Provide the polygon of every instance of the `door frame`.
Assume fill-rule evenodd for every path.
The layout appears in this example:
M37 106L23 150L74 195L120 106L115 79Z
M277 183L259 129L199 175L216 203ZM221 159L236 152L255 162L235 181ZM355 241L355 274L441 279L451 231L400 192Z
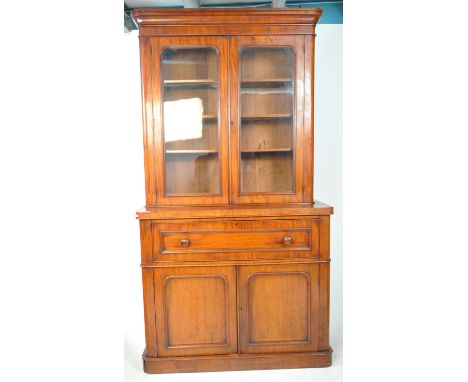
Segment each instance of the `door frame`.
M268 36L236 36L230 38L229 51L230 107L231 189L231 201L235 204L240 203L252 204L259 203L299 203L309 199L304 194L304 173L312 172L312 164L310 159L306 158L305 154L311 151L304 146L312 146L311 136L304 130L304 113L306 94L309 87L305 86L306 71L305 58L305 40L303 35L283 35L272 38ZM241 100L240 93L240 51L241 47L288 47L293 48L295 55L294 108L294 123L293 127L294 159L293 165L294 183L294 190L290 192L266 193L259 192L253 193L241 193L240 188L241 181L240 162L240 143L241 129L240 104Z
M155 308L156 320L157 350L158 357L212 355L233 354L237 354L237 275L235 266L210 267L171 267L155 268L154 275L155 304L159 307ZM219 343L181 344L170 345L169 330L170 325L186 325L191 323L172 322L168 322L167 311L168 307L166 299L165 289L168 281L176 279L187 279L190 278L198 279L207 278L218 278L223 280L225 284L226 312L225 323L225 340Z
M154 190L149 190L155 195L153 199L156 205L164 206L193 205L227 204L229 200L229 157L227 115L228 117L228 39L224 37L203 36L199 37L189 36L185 37L166 37L152 38L151 45L151 86L153 98L151 106L154 114L152 128L152 135L155 155L148 170L151 178L155 179ZM170 196L165 194L165 153L163 119L163 86L161 56L163 50L170 47L177 48L206 48L213 47L217 49L219 57L218 68L218 75L219 81L218 88L219 92L218 117L218 155L220 190L219 194L187 194Z
M239 350L241 354L290 352L304 352L317 351L319 345L318 341L319 337L319 310L320 306L319 283L319 263L307 263L303 264L265 265L257 265L239 266L238 273L239 317ZM257 342L253 341L251 332L252 326L251 321L255 319L252 315L251 300L251 281L256 276L275 276L282 275L294 275L306 277L308 285L308 323L307 321L308 329L307 338L302 340L268 341L263 341Z

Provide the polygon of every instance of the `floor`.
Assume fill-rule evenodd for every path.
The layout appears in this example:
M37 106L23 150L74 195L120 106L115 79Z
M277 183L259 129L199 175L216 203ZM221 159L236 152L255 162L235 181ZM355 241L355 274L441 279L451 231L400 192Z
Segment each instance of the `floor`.
M225 382L249 381L262 382L297 382L301 381L334 382L342 382L342 344L332 340L332 346L334 349L332 366L327 368L323 368L268 370L242 371L221 372L199 373L168 374L148 375L143 372L141 356L143 345L132 342L127 335L125 341L125 382L153 381L164 382L183 381L198 382L222 381Z

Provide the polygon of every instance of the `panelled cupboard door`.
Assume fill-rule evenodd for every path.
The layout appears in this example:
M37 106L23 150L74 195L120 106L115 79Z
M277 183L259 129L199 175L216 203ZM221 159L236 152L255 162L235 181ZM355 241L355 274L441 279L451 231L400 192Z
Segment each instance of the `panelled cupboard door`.
M228 156L227 109L228 99L227 76L227 39L214 37L162 37L152 39L152 77L154 124L156 199L157 205L206 204L222 204L228 202Z
M300 352L318 351L319 309L319 264L292 264L291 265L251 266L239 266L239 273L239 340L240 352L244 354L249 353Z
M234 266L224 267L189 267L157 268L154 272L155 298L157 306L156 313L157 350L158 357L226 354L237 353L236 271Z
M305 87L305 70L309 73L310 69L305 63L305 36L243 36L230 38L230 45L231 145L232 170L231 175L231 198L234 203L268 203L309 201L305 189L311 190L311 184L304 185L304 173L308 174L312 172L311 154L307 159L303 152L311 153L309 149L312 145L311 134L304 132L304 111L305 91L310 89L310 83Z

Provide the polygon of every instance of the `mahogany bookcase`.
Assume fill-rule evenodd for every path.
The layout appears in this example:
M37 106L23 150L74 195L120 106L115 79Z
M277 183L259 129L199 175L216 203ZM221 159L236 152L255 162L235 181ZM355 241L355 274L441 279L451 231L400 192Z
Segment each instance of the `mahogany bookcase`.
M146 206L137 213L141 229L141 251L146 339L144 370L149 373L312 367L330 366L332 350L329 345L329 244L331 207L313 200L313 111L315 26L322 13L321 9L135 9L132 15L139 28L142 88Z

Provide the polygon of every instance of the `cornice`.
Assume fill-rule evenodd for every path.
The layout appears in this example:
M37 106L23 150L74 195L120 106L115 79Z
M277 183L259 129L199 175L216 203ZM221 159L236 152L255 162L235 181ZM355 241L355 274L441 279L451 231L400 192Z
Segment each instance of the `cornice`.
M228 9L224 8L196 9L175 9L141 8L132 11L132 17L139 27L152 26L159 26L216 25L248 24L265 25L310 25L315 26L322 13L321 8L288 8L280 9L264 8L260 9L256 8L248 8Z

